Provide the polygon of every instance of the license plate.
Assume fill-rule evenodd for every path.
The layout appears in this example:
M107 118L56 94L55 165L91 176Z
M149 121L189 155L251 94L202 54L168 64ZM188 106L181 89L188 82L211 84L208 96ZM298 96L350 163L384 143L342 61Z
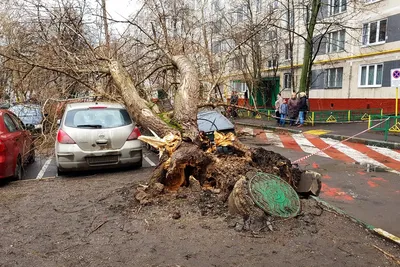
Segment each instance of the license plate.
M102 164L117 163L118 161L118 156L100 156L96 157L91 157L87 158L88 165L89 164L91 165Z

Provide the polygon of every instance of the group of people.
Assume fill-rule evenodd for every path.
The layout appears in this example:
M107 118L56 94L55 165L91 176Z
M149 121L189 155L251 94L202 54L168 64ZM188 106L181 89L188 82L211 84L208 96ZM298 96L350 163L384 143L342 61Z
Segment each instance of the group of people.
M297 127L302 127L306 118L306 114L309 109L308 101L307 96L305 92L300 92L297 97L297 93L292 93L291 98L287 101L282 97L280 93L278 94L277 99L275 103L275 111L277 123L281 126L285 126L286 120L289 120L289 125L292 126L297 125Z

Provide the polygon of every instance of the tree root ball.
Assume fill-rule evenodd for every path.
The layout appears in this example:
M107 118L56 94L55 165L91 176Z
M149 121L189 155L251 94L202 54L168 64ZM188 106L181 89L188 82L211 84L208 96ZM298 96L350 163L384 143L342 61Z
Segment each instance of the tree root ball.
M277 175L287 182L295 189L303 172L297 168L292 166L290 160L277 153L260 148L249 149L243 153L244 145L237 154L235 150L229 154L219 153L206 153L193 143L184 142L171 156L167 165L166 162L161 162L154 172L150 183L150 187L155 183L160 183L166 186L163 190L172 191L176 191L182 186L191 188L198 192L200 188L204 189L213 190L218 189L219 197L226 201L237 182L250 171L271 173ZM164 168L164 172L159 169ZM198 181L199 185L194 181ZM164 167L165 164L169 167Z

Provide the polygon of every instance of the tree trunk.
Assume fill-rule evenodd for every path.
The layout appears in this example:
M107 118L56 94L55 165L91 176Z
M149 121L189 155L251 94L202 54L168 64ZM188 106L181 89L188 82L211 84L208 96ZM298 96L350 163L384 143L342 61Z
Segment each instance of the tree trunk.
M181 55L177 56L173 56L172 59L174 63L177 67L180 73L181 77L180 81L180 85L177 92L175 96L174 107L174 120L179 123L183 131L183 135L188 137L194 141L198 135L197 117L199 98L200 85L198 77L197 71L191 61L186 57L186 56Z
M122 66L120 62L116 60L112 60L109 65L111 75L114 81L120 92L120 93L126 104L127 108L134 118L139 125L151 129L159 135L164 136L171 132L178 133L175 130L153 113L149 107L147 102L140 97L134 84L129 74L126 69Z
M303 66L302 66L299 90L301 92L307 92L310 86L310 80L312 64L312 51L313 39L314 31L317 20L318 15L321 5L321 0L312 0L312 5L311 16L310 21L307 27L307 38L305 42L304 53Z

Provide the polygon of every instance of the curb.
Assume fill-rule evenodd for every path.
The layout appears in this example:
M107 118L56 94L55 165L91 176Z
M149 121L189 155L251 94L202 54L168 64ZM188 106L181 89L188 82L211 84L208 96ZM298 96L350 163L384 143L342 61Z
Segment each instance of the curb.
M398 237L380 228L377 228L358 219L348 214L344 211L334 206L319 198L320 197L310 196L314 199L319 203L323 205L327 208L333 210L338 213L344 216L354 222L360 225L368 230L372 233L383 238L388 240L400 246L400 237Z
M400 149L400 143L391 142L368 139L353 137L355 138L352 138L348 141L352 140L352 142L359 143L367 145L382 147L393 149ZM325 138L330 138L338 140L344 140L350 137L348 136L339 135L331 134L323 134L319 136Z
M348 140L349 142L358 143L374 146L387 148L394 149L400 149L400 143L391 142L368 139L354 137ZM275 131L285 131L298 134L299 133L303 133L303 131L280 127L266 125L256 124L241 122L234 122L235 125L247 126L249 127L267 129ZM350 137L348 136L339 135L331 134L323 134L318 136L324 138L329 138L341 141L346 139Z
M302 133L302 131L301 130L297 130L281 127L272 126L266 125L254 124L250 123L238 122L234 122L235 126L236 124L238 125L251 127L258 128L267 129L276 131L280 130L283 131L287 131L293 133Z

